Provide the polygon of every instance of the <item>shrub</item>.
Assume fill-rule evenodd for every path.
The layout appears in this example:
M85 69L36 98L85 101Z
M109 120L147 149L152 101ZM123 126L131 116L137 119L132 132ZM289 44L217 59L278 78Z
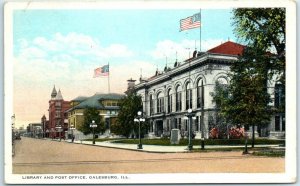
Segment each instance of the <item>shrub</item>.
M243 137L244 137L244 128L237 126L238 127L233 128L235 127L231 127L229 131L229 138L232 139L239 139Z

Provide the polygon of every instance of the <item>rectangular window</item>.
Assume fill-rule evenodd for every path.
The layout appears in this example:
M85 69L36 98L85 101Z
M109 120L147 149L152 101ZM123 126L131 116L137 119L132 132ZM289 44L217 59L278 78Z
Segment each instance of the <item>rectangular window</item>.
M281 84L276 84L275 87L275 95L274 106L278 108L279 107L283 105L285 100L284 99L284 92L283 85Z
M192 90L187 90L186 93L186 109L192 108Z
M285 131L285 116L282 116L282 131Z
M60 111L56 111L55 116L56 118L60 118Z
M154 112L153 106L154 104L154 99L153 101L152 96L150 96L150 114L151 116Z
M280 116L275 116L275 131L280 131Z
M178 118L178 129L181 130L181 118Z
M198 126L199 122L199 116L196 116L195 125L195 131L199 131L199 124Z
M164 111L164 98L162 97L160 98L158 98L157 103L157 113L160 113Z
M178 127L177 123L177 121L178 123L177 118L175 118L174 123L174 128L177 129Z
M168 107L167 111L168 113L172 112L172 97L170 94L168 97Z
M203 86L199 86L197 89L197 108L200 108L204 106L204 98L203 91L204 93L203 89L204 90Z
M182 106L181 103L182 105L181 101L182 103L181 96L181 92L177 92L176 95L176 111L181 111L182 107Z
M60 107L61 107L61 102L55 102L55 106Z

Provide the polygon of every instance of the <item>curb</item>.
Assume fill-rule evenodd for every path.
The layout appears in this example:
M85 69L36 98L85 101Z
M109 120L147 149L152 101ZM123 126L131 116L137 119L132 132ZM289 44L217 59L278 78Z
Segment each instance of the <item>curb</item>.
M188 153L188 151L176 151L172 152L171 150L171 152L167 151L153 151L147 150L141 149L143 150L135 149L128 148L116 147L110 146L96 145L92 144L80 143L72 143L74 144L89 145L89 146L100 147L109 148L116 149L127 150L139 152L155 153ZM69 142L67 143L71 143L73 142Z

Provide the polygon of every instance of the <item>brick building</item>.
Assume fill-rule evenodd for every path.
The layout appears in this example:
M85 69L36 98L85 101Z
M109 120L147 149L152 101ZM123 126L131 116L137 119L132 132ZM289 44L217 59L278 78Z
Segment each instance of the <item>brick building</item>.
M48 136L52 138L57 138L61 137L63 138L65 137L65 133L68 129L68 121L67 116L64 112L70 108L70 102L68 101L64 101L60 90L57 92L54 85L54 87L51 94L51 98L49 101L49 110L48 108L49 114L49 121L48 125L46 129L46 136Z

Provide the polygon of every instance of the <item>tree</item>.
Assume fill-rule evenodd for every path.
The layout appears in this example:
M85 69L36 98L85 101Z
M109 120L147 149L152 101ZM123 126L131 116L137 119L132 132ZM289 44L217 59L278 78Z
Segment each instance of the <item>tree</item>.
M285 86L285 61L286 39L285 24L286 20L285 13L286 15L285 8L256 8L248 9L241 8L233 10L233 24L235 27L235 32L239 39L245 42L247 47L248 46L253 49L271 53L269 54L269 59L265 61L268 72L269 77L275 77L272 75L277 74L278 76L278 80Z
M273 78L285 86L285 8L270 8L242 9L233 9L233 24L235 27L235 32L240 40L244 42L246 46L243 53L236 62L231 65L231 74L229 72L230 82L227 93L217 88L213 98L216 104L221 113L221 115L225 117L227 122L234 124L242 124L245 126L252 126L252 147L254 147L254 125L264 125L268 123L272 112L269 104L271 100L267 90L268 86L268 81Z
M89 134L93 132L93 130L90 126L90 125L94 119L96 125L98 126L94 129L95 134L96 133L103 133L105 131L105 127L104 123L99 115L99 111L95 108L86 108L84 111L84 119L83 123L79 128L78 130L82 132L83 132L84 136L85 135Z
M131 134L138 134L138 123L135 123L133 119L137 117L137 112L142 110L142 102L141 97L137 95L135 91L132 91L127 94L127 96L123 98L120 102L120 110L115 124L111 127L112 132L116 134L125 136L126 138L130 137ZM141 126L141 136L143 136L147 131L148 124L145 121Z
M228 133L229 125L226 121L226 115L224 115L224 112L220 112L223 110L221 109L226 109L225 105L226 105L229 97L228 86L227 84L221 84L220 82L216 81L215 83L214 92L212 92L210 93L213 98L213 102L215 102L216 118L216 126L219 132L219 134L218 134L220 138L224 138L229 137Z

